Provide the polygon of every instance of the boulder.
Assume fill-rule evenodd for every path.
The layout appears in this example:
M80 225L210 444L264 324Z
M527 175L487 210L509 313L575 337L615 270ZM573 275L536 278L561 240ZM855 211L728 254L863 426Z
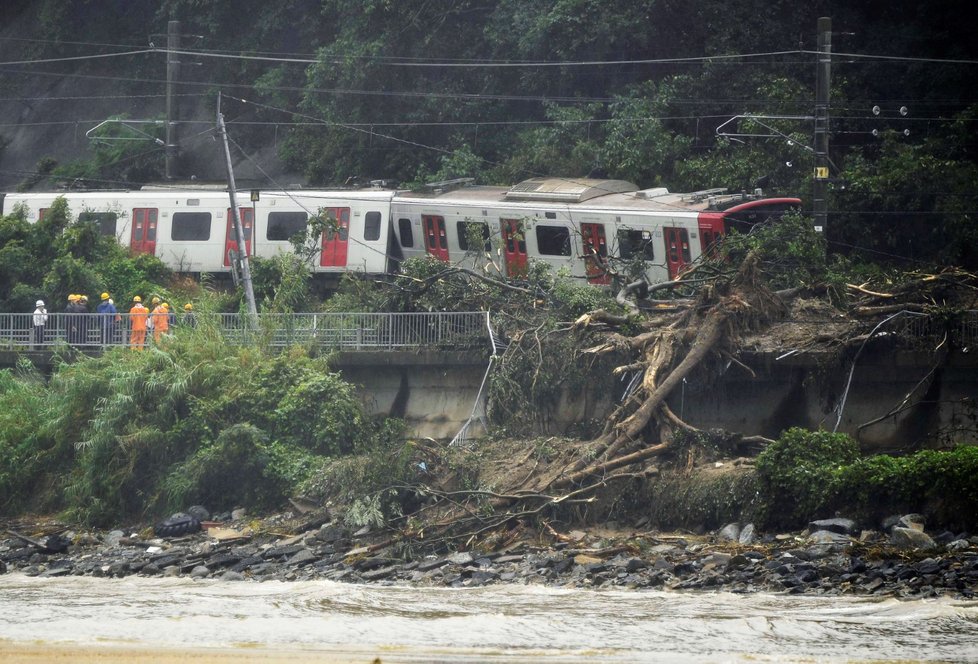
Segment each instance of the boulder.
M834 518L832 519L825 519L813 521L808 524L808 530L812 532L823 530L846 535L852 535L856 530L856 525L855 521L845 518Z
M915 528L908 528L896 526L892 528L890 536L890 543L894 548L911 550L918 549L928 549L935 548L936 545L932 538L922 531Z
M741 533L741 529L739 523L731 523L724 526L718 533L718 537L723 540L734 541L738 541Z

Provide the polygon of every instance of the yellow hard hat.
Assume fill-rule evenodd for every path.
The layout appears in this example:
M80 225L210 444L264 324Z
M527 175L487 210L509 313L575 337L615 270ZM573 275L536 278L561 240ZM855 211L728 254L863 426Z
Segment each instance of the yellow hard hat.
M158 304L161 302L160 298L156 297L153 297L152 300L152 304Z
M109 297L109 293L105 292L104 291L101 295L101 300L108 300L110 296Z
M190 303L186 303L184 306L184 310L189 311L193 309L193 305Z
M169 309L169 307L168 303L164 302L160 305L162 308Z
M74 294L69 294L67 299L68 299L69 302L75 301L76 300L78 296Z
M137 303L141 303L141 297L137 295L138 296L134 296L133 301Z

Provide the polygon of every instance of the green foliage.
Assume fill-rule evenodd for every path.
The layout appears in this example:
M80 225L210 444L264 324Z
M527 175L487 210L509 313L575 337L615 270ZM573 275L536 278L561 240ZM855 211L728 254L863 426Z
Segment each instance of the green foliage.
M321 454L332 456L349 453L362 445L367 428L364 416L351 384L343 382L338 374L325 372L306 376L300 381L290 386L274 412L275 429L282 435L289 437L295 444Z
M311 291L312 274L307 263L299 255L281 253L269 259L257 258L251 259L251 267L255 296L264 312L274 313L306 312L312 310Z
M312 358L299 347L273 356L256 347L231 347L203 319L197 329L179 329L167 345L142 352L114 349L101 357L58 366L47 385L30 371L0 373L0 506L11 509L42 506L92 524L105 525L163 514L199 501L219 510L239 505L259 510L278 504L325 462L323 453L363 452L375 445L388 445L400 429L375 425L367 420L351 387L330 371L324 359Z
M949 451L927 450L903 457L879 456L861 457L854 441L846 435L791 429L758 457L756 468L761 501L760 517L768 526L795 528L811 519L822 518L838 513L876 526L883 517L902 512L920 512L929 516L929 522L947 527L970 529L978 524L978 446L959 446Z
M290 478L283 472L290 464L275 464L275 451L281 456L283 449L273 450L265 432L251 424L242 423L233 425L223 430L212 444L198 448L187 460L175 465L163 481L166 503L175 509L192 504L204 504L215 510L228 510L240 505L246 505L256 509L277 507L282 502L282 498L295 483L295 477Z
M839 289L844 289L845 279L845 264L829 256L824 235L815 231L811 219L795 212L789 212L777 221L760 223L754 226L746 233L734 231L721 244L718 260L735 265L741 264L748 253L754 252L761 260L761 266L769 286L774 289L825 284L835 285Z
M397 420L385 420L382 424L370 424L371 435L365 436L351 455L334 459L310 476L301 488L303 493L351 506L344 519L353 526L376 526L404 514L406 505L417 499L415 493L410 487L418 482L420 471L417 465L415 446L410 442L404 443L404 424Z
M928 515L930 522L958 529L973 529L978 521L978 447L961 445L949 451L926 450L904 457L877 456L861 459L834 472L832 478L828 508L850 512L870 523L878 523L885 517L898 512L920 512Z
M33 302L40 297L47 302L51 311L58 311L70 293L83 293L92 296L104 291L110 292L120 308L134 295L164 294L172 273L157 257L144 254L132 255L113 238L99 235L97 224L90 222L79 222L63 198L58 198L41 221L33 224L27 222L18 210L0 219L0 311L24 312L33 310Z
M849 436L822 431L811 432L800 428L791 428L758 456L756 467L759 485L763 500L762 519L774 525L788 524L792 525L821 515L830 497L831 476L834 470L854 462L859 457L858 446Z

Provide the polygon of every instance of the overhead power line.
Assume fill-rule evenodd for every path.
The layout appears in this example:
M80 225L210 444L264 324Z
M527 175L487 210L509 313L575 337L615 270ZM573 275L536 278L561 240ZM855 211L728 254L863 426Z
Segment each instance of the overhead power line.
M64 62L93 60L128 56L158 52L151 48L134 51L116 53L83 55L57 58L50 58L31 60L9 61L0 63L0 66L5 66L35 64L43 64Z

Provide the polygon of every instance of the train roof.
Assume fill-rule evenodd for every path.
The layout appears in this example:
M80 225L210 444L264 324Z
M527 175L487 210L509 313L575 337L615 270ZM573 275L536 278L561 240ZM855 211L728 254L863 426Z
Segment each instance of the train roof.
M565 205L584 208L647 211L697 212L723 209L757 197L750 194L728 194L725 189L711 189L687 193L671 193L663 187L640 190L636 185L626 181L579 178L532 178L511 187L487 186L467 186L446 191L435 190L428 192L398 192L397 200L426 200L449 204L470 205L491 205L512 204L515 208L530 205L538 208L540 204Z

